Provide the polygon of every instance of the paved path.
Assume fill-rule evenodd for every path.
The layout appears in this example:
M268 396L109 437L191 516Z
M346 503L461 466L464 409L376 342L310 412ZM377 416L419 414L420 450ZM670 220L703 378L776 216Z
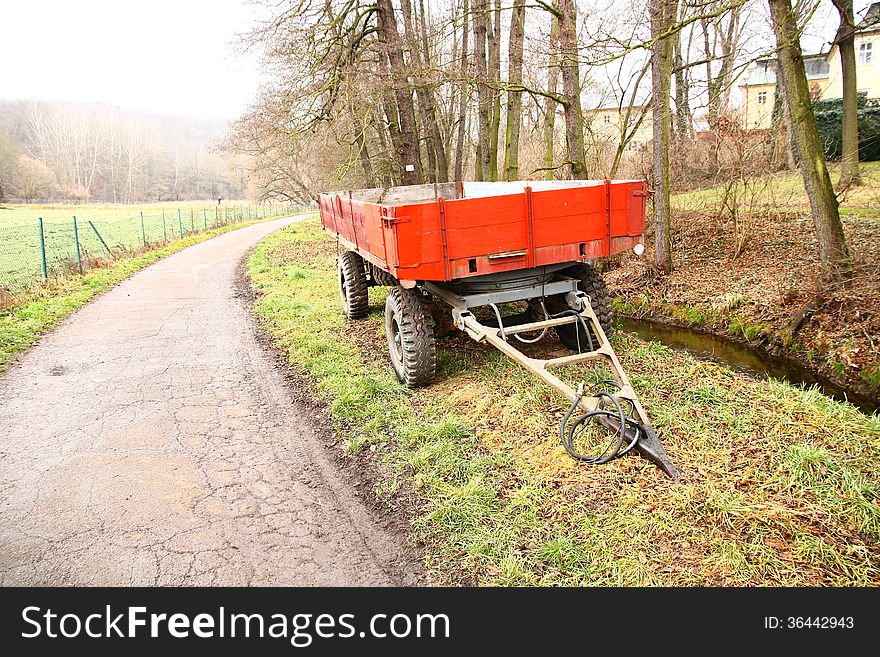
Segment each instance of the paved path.
M412 582L413 567L398 538L385 531L339 476L303 409L288 394L283 378L257 343L245 305L235 292L235 273L242 256L256 241L293 220L285 219L236 230L182 251L146 269L76 313L0 377L0 585L170 585L193 584L244 585L380 585Z

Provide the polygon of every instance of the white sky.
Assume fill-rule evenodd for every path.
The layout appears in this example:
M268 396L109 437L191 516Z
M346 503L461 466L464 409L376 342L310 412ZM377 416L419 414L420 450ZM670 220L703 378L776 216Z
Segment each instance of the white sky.
M259 9L247 0L4 0L0 15L0 99L67 100L104 103L158 113L227 120L235 119L254 99L262 79L256 54L242 54L236 34L249 30L259 15ZM804 50L814 53L833 37L838 18L831 2L826 0L803 39ZM859 18L872 0L856 0L855 7Z
M257 9L245 0L3 0L0 12L0 63L0 99L61 100L100 102L152 112L227 120L236 118L254 98L261 81L257 59L253 54L241 55L236 35L253 25Z

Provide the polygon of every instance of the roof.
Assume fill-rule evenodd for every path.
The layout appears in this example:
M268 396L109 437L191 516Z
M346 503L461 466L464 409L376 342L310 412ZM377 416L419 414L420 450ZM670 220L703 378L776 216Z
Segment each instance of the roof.
M855 28L857 32L866 31L880 30L880 2L876 2L871 4L861 22L856 25Z
M776 59L762 59L757 61L742 86L776 85ZM808 81L829 78L830 66L827 57L827 53L816 53L803 56ZM880 3L871 6L877 6L880 13Z
M621 106L615 103L611 104L606 104L582 110L586 113L590 112L609 111L621 111L625 112L630 106L626 103ZM632 104L632 110L641 110L646 105L639 103Z

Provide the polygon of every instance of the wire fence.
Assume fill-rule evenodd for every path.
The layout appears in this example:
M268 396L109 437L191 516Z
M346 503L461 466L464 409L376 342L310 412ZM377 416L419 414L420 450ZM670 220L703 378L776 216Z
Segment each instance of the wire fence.
M88 269L122 257L162 246L190 235L226 225L289 215L310 209L310 205L272 204L193 208L154 211L112 220L90 220L88 207L68 221L36 219L33 223L21 223L0 227L0 291L17 292L47 281L51 278L83 273Z

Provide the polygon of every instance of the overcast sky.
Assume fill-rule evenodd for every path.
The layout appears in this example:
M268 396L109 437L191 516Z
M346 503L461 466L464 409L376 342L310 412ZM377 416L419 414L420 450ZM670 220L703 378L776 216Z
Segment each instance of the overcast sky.
M253 24L256 9L245 0L4 0L0 18L3 29L0 38L0 99L38 99L101 102L153 112L220 119L235 119L254 97L261 81L256 56L237 53L236 35Z
M247 0L3 0L0 46L0 99L34 99L100 102L151 112L228 120L236 118L255 97L261 78L256 54L241 54L236 35L249 29L259 17L258 9ZM837 22L834 6L826 0L803 40L804 49L812 52L827 48ZM855 7L860 16L870 0L856 0Z

